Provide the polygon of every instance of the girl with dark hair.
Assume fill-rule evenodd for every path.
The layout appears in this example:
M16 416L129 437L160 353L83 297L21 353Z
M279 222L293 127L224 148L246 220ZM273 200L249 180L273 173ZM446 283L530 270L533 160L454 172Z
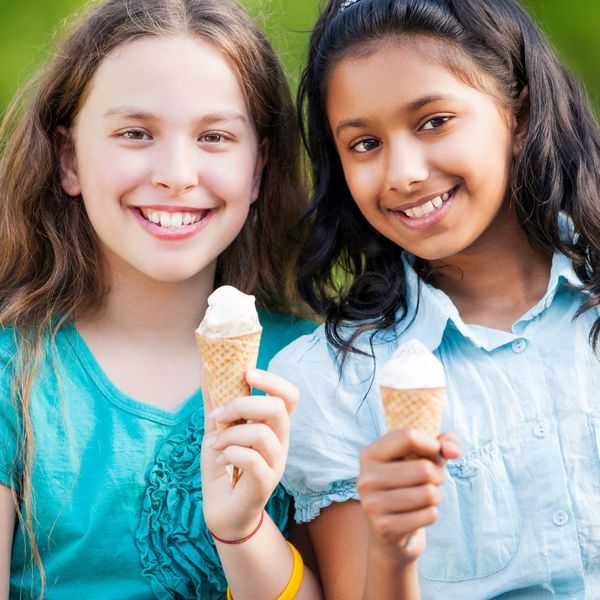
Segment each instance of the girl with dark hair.
M277 350L313 326L280 314L291 306L288 292L290 249L286 233L304 203L294 111L284 75L270 45L245 12L231 0L104 0L85 13L42 72L9 111L1 129L0 194L0 598L110 599L179 598L319 598L320 592L295 549L286 543L290 501L278 484L287 454L289 417L298 393L292 384L261 369L247 373L249 383L268 394L259 402L246 397L233 399L218 419L236 425L217 435L213 431L215 414L204 415L194 331L206 309L208 296L216 285L230 284L256 296L264 329L259 364L262 369ZM223 464L232 463L244 470L233 490Z
M582 88L558 61L526 12L513 0L331 0L315 26L300 90L300 114L306 116L304 138L313 167L314 195L308 218L312 229L300 258L300 289L305 299L327 319L324 327L292 344L272 361L272 370L299 385L301 401L292 423L291 450L283 482L295 498L297 522L307 522L327 598L411 598L450 598L595 599L600 592L600 366L597 355L600 324L600 135ZM449 383L442 430L456 432L435 439L414 430L385 431L378 390L378 370L401 342L417 337L443 362Z

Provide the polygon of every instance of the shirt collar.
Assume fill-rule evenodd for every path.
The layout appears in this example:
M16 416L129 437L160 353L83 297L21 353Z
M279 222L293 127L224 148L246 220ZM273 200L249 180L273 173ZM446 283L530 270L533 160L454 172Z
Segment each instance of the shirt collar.
M537 304L533 307L514 324L512 333L476 326L471 326L464 323L451 299L442 291L426 283L419 277L414 268L415 257L405 252L402 257L408 290L407 301L408 308L407 317L401 320L396 327L396 336L399 342L409 337L418 339L431 351L435 351L441 343L447 329L452 328L464 337L469 339L477 346L489 351L499 346L514 340L520 327L549 308L557 294L565 285L572 289L581 288L582 282L577 275L569 258L561 253L555 252L553 258L547 291Z

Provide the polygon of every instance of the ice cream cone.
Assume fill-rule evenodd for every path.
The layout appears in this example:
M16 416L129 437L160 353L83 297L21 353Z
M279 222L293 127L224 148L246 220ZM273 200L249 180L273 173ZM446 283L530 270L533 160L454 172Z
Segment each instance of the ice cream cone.
M436 438L440 432L441 417L445 393L445 387L437 388L407 389L398 389L381 385L380 390L387 426L389 430L401 428L419 429Z
M252 391L246 380L246 372L256 366L262 330L260 327L257 331L248 334L231 337L215 337L203 335L196 331L196 340L202 363L204 385L210 398L211 408L215 408L222 405L239 396L248 396ZM232 488L237 483L240 474L238 468L234 466L232 478ZM244 421L240 421L229 425L217 424L217 429L221 431L230 426Z

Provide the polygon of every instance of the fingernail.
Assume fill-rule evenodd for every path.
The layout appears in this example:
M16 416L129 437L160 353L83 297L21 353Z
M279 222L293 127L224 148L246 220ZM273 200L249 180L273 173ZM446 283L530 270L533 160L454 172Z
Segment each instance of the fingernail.
M213 447L215 445L218 434L213 432L214 433L210 433L205 436L205 442L209 447Z
M414 534L412 535L411 535L406 544L406 549L410 551L414 550L417 544L417 541Z
M223 406L219 406L211 411L208 415L209 418L213 420L218 420L218 419L223 413L225 409Z
M225 458L223 454L220 454L217 458L215 462L218 464L222 464L225 462Z
M263 376L262 377L262 372L256 369L249 369L247 372L247 379L257 383L262 380Z

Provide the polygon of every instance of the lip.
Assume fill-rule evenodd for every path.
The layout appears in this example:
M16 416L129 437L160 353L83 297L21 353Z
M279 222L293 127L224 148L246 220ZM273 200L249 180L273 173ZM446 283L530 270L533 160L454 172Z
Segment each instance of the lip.
M443 202L442 206L437 209L433 212L423 217L413 218L406 216L403 211L420 205L438 196L439 194L427 197L409 205L406 205L400 208L389 209L393 216L409 229L420 230L428 228L436 225L443 220L452 208L459 186L455 186L451 191L450 195L447 200Z
M205 216L199 221L188 225L184 225L175 228L163 227L148 220L143 216L139 207L131 207L130 210L134 217L144 230L154 237L161 240L174 241L184 240L193 236L206 227L217 213L217 209L213 208L209 209L188 208L180 207L151 205L141 208L169 212L188 212L192 213L205 212Z

